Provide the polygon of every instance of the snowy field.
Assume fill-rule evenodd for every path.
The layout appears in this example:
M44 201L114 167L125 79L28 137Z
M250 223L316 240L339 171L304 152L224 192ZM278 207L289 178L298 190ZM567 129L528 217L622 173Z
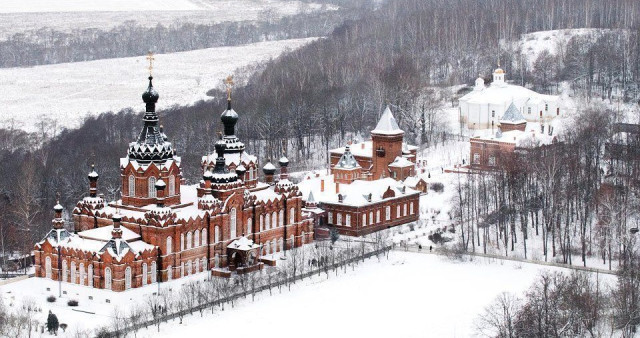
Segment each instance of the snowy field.
M180 335L200 336L214 325L220 336L233 336L242 327L242 336L281 337L282 331L275 328L285 319L287 332L305 332L306 337L466 337L473 336L473 323L478 314L501 292L523 293L542 270L561 271L529 264L496 263L480 260L462 263L452 262L435 255L392 252L389 259L379 262L374 258L344 275L327 279L323 277L305 281L293 287L291 292L284 292L270 297L265 293L252 304L250 298L241 302L236 308L209 314L202 318L197 315L186 318L183 326L176 323L162 327L160 335L153 329L138 333L138 337L174 337Z
M147 86L147 62L144 56L40 66L25 68L0 68L0 127L12 123L17 127L30 131L34 128L32 124L39 116L44 115L55 120L64 127L77 127L85 116L108 111L118 111L129 106L139 111L145 108L140 96ZM252 66L276 57L287 50L297 48L314 40L310 38L273 41L233 47L222 47L185 52L155 55L154 72L154 86L159 92L158 110L177 104L185 105L207 98L206 92L212 88L222 87L222 79L243 67Z
M135 21L138 25L153 27L160 23L167 25L177 22L189 22L197 24L211 24L226 21L250 21L266 19L267 13L270 19L321 10L337 10L338 6L329 6L313 3L304 3L299 1L277 0L141 0L134 1L126 0L105 0L101 1L77 0L3 0L0 6L0 39L4 39L16 33L40 29L46 27L65 32L77 29L86 29L90 28L109 29L129 21ZM141 16L141 10L148 14Z
M242 328L242 336L282 337L282 330L263 330L267 327L274 328L286 318L286 329L291 332L303 332L310 337L345 336L364 337L473 337L473 321L497 295L503 292L522 294L542 271L569 271L564 269L528 264L481 259L470 262L453 262L436 255L392 251L388 259L370 259L347 273L341 272L337 277L332 273L328 280L324 275L296 283L289 293L284 287L281 295L276 288L272 297L265 292L257 296L254 303L250 297L239 301L233 309L227 304L224 311L216 310L213 315L207 310L204 319L198 314L186 317L182 326L176 321L161 324L160 335L154 327L138 333L136 337L152 337L201 336L214 325L218 334L222 336L237 334L238 328ZM5 304L19 304L23 297L31 297L43 308L42 323L48 310L52 309L62 323L70 324L64 337L71 336L77 328L88 329L109 323L115 306L124 311L135 302L141 302L156 289L155 285L122 293L114 293L63 283L63 290L69 293L54 304L46 303L45 296L52 294L57 295L58 283L42 279L33 278L0 287ZM78 310L95 312L95 315L70 310L66 303L69 298L81 301ZM199 274L189 278L204 279L206 274ZM175 280L171 287L178 287ZM90 294L94 300L87 299ZM163 288L171 286L163 284Z

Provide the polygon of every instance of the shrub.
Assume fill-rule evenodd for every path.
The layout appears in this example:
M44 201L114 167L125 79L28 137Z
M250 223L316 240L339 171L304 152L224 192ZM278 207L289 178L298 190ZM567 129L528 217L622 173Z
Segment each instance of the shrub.
M78 300L70 300L67 302L68 306L69 306L73 307L78 306L79 303Z
M51 295L46 298L47 302L52 303L56 301L56 297L52 295Z
M435 191L436 192L442 192L444 190L444 186L443 184L439 182L435 182L430 185L431 190Z

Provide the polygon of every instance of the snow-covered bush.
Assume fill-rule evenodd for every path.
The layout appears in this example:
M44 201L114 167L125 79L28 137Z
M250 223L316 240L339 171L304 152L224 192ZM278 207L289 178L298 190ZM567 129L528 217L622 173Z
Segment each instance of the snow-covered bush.
M51 295L46 298L47 302L52 303L56 301L56 297L52 295Z
M68 306L74 307L78 306L79 303L78 300L70 300L67 302Z

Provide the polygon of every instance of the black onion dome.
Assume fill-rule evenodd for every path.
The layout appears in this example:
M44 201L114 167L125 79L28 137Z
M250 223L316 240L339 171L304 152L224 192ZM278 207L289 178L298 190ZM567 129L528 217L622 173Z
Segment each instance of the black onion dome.
M228 109L224 111L221 115L221 120L224 126L224 132L225 136L231 136L235 135L235 126L239 118L237 113L232 109L231 110L230 102L229 104Z
M142 98L145 103L150 104L148 103L152 103L154 104L158 102L159 96L158 92L153 88L152 81L153 77L149 75L149 84L147 88L143 94L142 93Z
M287 167L289 163L289 160L284 156L279 159L279 165L282 167Z
M215 143L215 149L217 154L216 163L212 175L211 179L213 183L227 183L234 182L238 180L238 175L234 172L230 172L226 165L226 161L224 155L226 147L225 143L222 139Z
M276 171L276 167L269 161L267 161L267 162L263 167L263 173L266 175L274 175Z

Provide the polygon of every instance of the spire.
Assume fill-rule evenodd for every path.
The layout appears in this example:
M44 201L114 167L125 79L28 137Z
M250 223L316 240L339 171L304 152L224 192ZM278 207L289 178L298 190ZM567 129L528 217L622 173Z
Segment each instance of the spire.
M146 111L143 117L144 124L136 142L130 143L128 151L129 160L136 160L142 162L163 162L169 159L173 158L174 152L171 143L167 141L166 137L158 126L159 117L155 111L155 105L160 97L157 92L153 87L152 81L153 77L149 75L149 84L146 90L141 96L146 105Z
M224 133L225 137L233 137L235 134L235 126L238 120L238 116L236 112L232 108L231 98L231 94L232 88L234 84L232 76L228 76L224 81L224 83L227 89L227 110L224 111L221 116L221 120L224 126Z
M387 106L376 126L372 133L381 134L398 134L405 133L400 129L396 120L393 115L389 106Z

